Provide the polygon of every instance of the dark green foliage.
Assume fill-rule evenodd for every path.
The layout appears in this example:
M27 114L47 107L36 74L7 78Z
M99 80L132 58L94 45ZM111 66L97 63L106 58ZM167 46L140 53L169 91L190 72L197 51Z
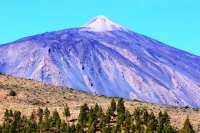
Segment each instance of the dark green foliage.
M43 109L39 108L38 109L38 113L37 111L38 119L39 123L41 123L43 119Z
M84 127L82 126L78 123L77 122L76 128L76 132L79 133L84 133Z
M166 111L164 113L160 112L159 115L157 127L157 132L160 133L173 133L174 131L175 130L171 127L170 123L170 119Z
M102 128L102 133L111 133L112 129L110 126L110 125L106 126Z
M71 133L75 133L76 132L76 128L74 124L71 126Z
M103 112L101 105L98 109L97 114L98 118L100 118Z
M122 98L121 97L118 101L116 109L117 109L118 114L123 113L125 113L125 109L124 102Z
M96 133L96 125L94 121L91 125L92 126L89 126L87 133Z
M140 119L142 115L142 110L138 108L136 108L133 113L133 116L136 121L140 121L142 119Z
M192 125L191 126L190 121L188 117L187 117L184 123L184 127L181 129L181 133L194 133L194 131Z
M113 117L115 110L116 112L116 103L114 99L112 99L110 105L110 113Z
M12 89L9 93L9 96L16 96L16 92L13 90Z
M112 127L112 131L110 132L115 133L121 133L122 131L120 130L122 130L120 125L116 124L117 125Z
M98 132L105 133L172 133L176 132L170 124L170 119L167 112L160 112L157 118L155 116L152 112L150 113L145 109L138 108L133 111L133 114L126 110L123 99L119 99L117 106L113 98L110 104L109 108L107 109L106 113L103 112L102 107L97 104L89 108L87 104L85 104L80 107L80 111L78 121L73 122L64 120L67 118L70 118L70 112L67 103L64 107L63 114L64 114L62 119L59 114L55 109L51 114L47 107L44 109L40 108L39 107L37 111L33 111L29 118L20 114L22 113L18 111L6 110L4 114L4 118L3 123L0 127L0 132L5 133L65 133L94 133ZM194 131L189 121L188 117L185 122L183 127L180 132L183 133L193 133ZM115 115L115 110L117 112Z
M89 113L88 118L89 116L88 123L88 127L92 126L93 123L93 125L98 123L97 122L98 119L96 111L92 108L94 107L91 107L89 111Z
M116 118L116 123L121 126L121 124L122 126L125 118L125 117L123 113L120 113Z
M147 124L147 132L150 133L156 131L157 121L154 119L150 119Z
M102 113L100 118L99 127L101 130L102 132L102 130L106 125L106 117L104 113Z
M144 123L147 123L148 121L149 115L147 110L145 108L143 111L143 117Z
M125 119L124 122L125 127L129 127L129 131L130 129L130 127L132 123L131 116L130 112L128 111L126 111L126 113L124 115L125 118L123 119Z
M98 104L96 103L94 107L94 110L97 115L97 111L98 112L100 108Z
M87 122L89 117L88 118L89 109L88 105L86 103L80 107L80 111L78 121L80 125L84 126Z
M65 104L64 109L64 115L66 119L67 122L67 118L70 117L70 113L69 108L67 104Z
M55 121L55 122L61 119L60 118L60 117L57 111L58 110L54 110L53 112L53 116L52 117L53 121Z
M110 107L109 109L108 107L105 117L106 123L110 123L111 117Z
M50 116L50 112L47 107L46 107L44 111L44 115L45 121L49 121L48 120Z

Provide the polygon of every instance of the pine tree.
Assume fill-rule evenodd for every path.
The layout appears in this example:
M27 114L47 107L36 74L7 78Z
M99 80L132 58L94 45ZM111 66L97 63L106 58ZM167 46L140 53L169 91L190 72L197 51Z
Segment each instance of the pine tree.
M94 123L93 122L89 128L87 133L96 133L96 124Z
M114 97L111 101L110 106L110 113L113 117L114 115L114 113L116 109L116 103L114 99Z
M60 127L60 131L61 133L66 131L67 122L66 124L65 120L62 120Z
M132 133L135 133L136 129L134 124L131 124L131 125L130 129Z
M65 104L64 109L64 115L66 119L67 122L67 118L70 117L70 113L69 108L67 104Z
M54 110L53 112L52 119L54 121L60 120L60 117L57 111L58 110Z
M98 118L96 113L94 109L93 108L92 106L89 111L89 113L88 117L89 117L88 124L89 128L93 123L97 124L97 122Z
M175 133L176 131L171 127L173 126L166 124L168 125L164 125L163 130L162 132L165 133Z
M66 127L66 133L73 133L71 131L71 127L72 126L68 125Z
M78 123L76 125L76 132L79 133L84 133L84 127L82 126Z
M187 116L186 120L185 120L183 128L181 129L181 133L194 133L194 130L191 124L190 123L189 117Z
M157 123L157 121L153 113L151 111L151 114L149 114L147 119L146 126L146 133L152 133L156 131ZM144 114L145 116L145 111Z
M80 107L80 111L78 121L80 125L84 126L85 124L86 122L87 124L88 119L89 109L88 105L86 103Z
M131 115L129 111L126 111L124 117L125 121L125 125L131 125Z
M4 125L3 125L2 129L2 133L9 133L9 127Z
M103 127L102 132L103 133L111 133L112 129L109 124L107 127Z
M37 125L35 119L36 119L35 115L36 117L35 113L36 114L34 110L31 114L31 116L29 120L28 126L26 131L27 133L32 132L36 132L36 127Z
M110 109L108 107L105 117L106 123L110 123L111 118Z
M16 122L13 122L11 125L9 132L10 133L16 133L17 131L16 132L17 126Z
M13 122L14 126L19 127L20 127L21 119L21 112L19 111L14 111L13 118L14 119Z
M144 133L145 131L145 130L144 126L141 126L141 128L140 133Z
M112 131L110 132L115 133L121 133L122 131L120 130L122 130L120 125L116 124L117 125L112 127Z
M35 122L33 117L32 118L30 116L30 120L29 118L26 129L26 133L32 132L36 132L37 126L36 120ZM32 115L33 116L33 113Z
M116 109L117 109L118 114L123 113L125 113L125 109L124 102L122 98L121 97L118 101Z
M47 118L47 120L43 121L41 125L41 131L44 132L48 132L50 128L50 122Z
M38 107L37 116L38 114L38 119L39 123L42 123L43 117L43 109L39 108Z
M76 128L74 124L72 124L71 129L71 133L76 133Z
M136 121L135 128L135 132L138 133L142 133L142 122L140 121Z
M111 133L117 133L116 126L114 124L112 127Z
M98 119L99 118L100 118L103 112L102 107L100 105L99 108L97 112Z
M82 126L78 123L77 122L76 128L76 132L79 133L84 133L84 127Z
M121 126L123 125L123 122L125 117L123 113L122 113L118 114L118 116L116 118L116 123Z
M52 119L50 126L51 127L55 127L54 130L54 131L58 132L60 128L61 120L59 115L57 111L58 110L54 110L53 112Z
M12 117L14 113L13 114L13 110L10 109L8 112L9 112L9 116Z
M99 109L100 108L98 104L96 103L94 107L94 110L96 114L98 113Z
M157 122L152 119L150 120L149 120L147 124L146 133L152 133L156 131L156 128Z
M56 123L55 127L55 131L58 132L60 132L61 120L62 119L56 119L58 120L54 123Z
M130 125L125 125L124 129L124 133L130 133L130 129L131 129Z
M170 120L169 116L166 111L164 113L160 112L159 115L157 127L157 132L160 133L174 133L175 132L175 128L174 130L173 128L170 124Z
M106 118L104 113L102 113L100 118L99 127L100 129L103 129L106 125ZM101 131L102 131L103 130L101 130Z
M164 119L163 117L164 120L165 125L166 124L170 124L170 119L168 113L165 111L163 114Z
M44 116L45 120L48 120L50 116L50 112L47 107L46 107L44 111Z
M143 111L143 121L146 125L147 124L149 116L148 112L145 108Z
M10 114L8 109L6 109L6 111L4 113L4 120L5 124L10 124L12 120L11 118L10 120Z
M125 121L124 119L125 123L124 121L125 125L124 132L127 133L129 133L131 128L131 115L129 111L126 111L124 117Z
M121 127L118 125L113 125L111 128L111 133L121 133Z
M140 117L142 116L142 112L141 109L137 108L136 108L133 113L133 116L136 121L141 121Z
M162 133L162 132L164 129L164 125L169 125L170 123L169 117L166 111L164 113L160 112L159 113L158 123L157 127L157 131L158 133Z

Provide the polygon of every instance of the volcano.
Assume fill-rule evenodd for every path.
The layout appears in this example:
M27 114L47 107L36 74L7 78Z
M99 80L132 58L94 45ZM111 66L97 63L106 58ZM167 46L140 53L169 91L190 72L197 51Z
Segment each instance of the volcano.
M60 31L49 32L41 34L23 38L11 43L0 45L0 73L13 76L36 80L59 86L63 86L79 90L82 90L94 94L98 94L110 96L121 97L129 99L135 99L148 102L181 106L185 106L200 107L200 57L194 55L178 49L169 46L158 41L130 30L116 23L104 16L98 16L93 19L81 27L62 30Z

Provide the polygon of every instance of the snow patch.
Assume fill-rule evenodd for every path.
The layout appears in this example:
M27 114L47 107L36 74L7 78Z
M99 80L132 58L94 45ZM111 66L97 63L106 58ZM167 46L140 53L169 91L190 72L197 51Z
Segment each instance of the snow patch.
M112 21L106 17L104 16L98 16L96 17L81 27L85 28L81 30L84 31L92 31L99 32L110 31L119 30L123 30L127 31L127 29L120 25Z

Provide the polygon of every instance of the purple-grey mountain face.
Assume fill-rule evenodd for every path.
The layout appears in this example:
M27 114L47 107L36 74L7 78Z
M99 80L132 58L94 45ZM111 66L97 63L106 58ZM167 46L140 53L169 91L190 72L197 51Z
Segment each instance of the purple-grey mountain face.
M155 40L131 31L113 22L107 18L100 15L82 27L47 33L24 38L14 42L0 46L0 72L9 75L42 81L51 84L68 87L89 92L95 94L102 94L110 96L116 96L163 104L167 104L183 106L189 105L193 107L200 107L200 57L188 53L171 47Z

